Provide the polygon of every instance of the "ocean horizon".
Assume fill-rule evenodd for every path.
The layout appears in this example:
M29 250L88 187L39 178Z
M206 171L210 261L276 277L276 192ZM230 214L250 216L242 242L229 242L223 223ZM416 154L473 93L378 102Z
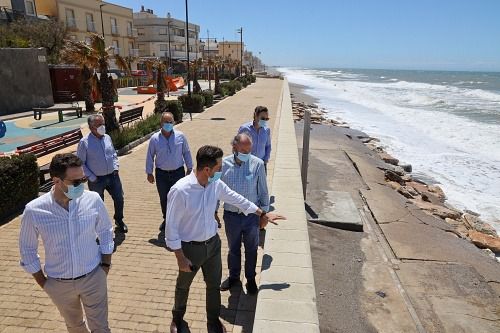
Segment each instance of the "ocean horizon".
M457 208L476 212L500 233L500 149L497 144L500 131L500 72L481 72L465 71L370 69L278 67L279 71L292 83L304 86L304 92L318 100L318 105L326 110L329 118L345 121L352 127L380 139L382 147L403 162L412 164L414 177L442 187L447 196L447 202Z

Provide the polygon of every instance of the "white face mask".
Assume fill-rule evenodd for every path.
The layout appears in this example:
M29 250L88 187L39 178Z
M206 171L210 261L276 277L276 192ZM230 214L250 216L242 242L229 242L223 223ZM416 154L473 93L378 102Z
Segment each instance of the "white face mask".
M102 136L105 135L106 132L105 125L100 125L102 126L99 126L96 130L98 134Z

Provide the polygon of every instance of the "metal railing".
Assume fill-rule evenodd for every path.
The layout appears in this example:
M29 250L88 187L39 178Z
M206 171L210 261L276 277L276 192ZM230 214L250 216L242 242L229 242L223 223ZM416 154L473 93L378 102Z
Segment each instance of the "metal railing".
M139 57L139 49L129 49L129 56L134 57Z
M119 33L118 30L118 26L116 25L112 25L111 28L111 34L116 35L120 34Z
M74 18L67 18L66 21L66 27L68 28L75 29L77 28L76 19Z
M117 88L133 87L142 86L146 85L147 81L147 77L121 77L116 80L117 84Z

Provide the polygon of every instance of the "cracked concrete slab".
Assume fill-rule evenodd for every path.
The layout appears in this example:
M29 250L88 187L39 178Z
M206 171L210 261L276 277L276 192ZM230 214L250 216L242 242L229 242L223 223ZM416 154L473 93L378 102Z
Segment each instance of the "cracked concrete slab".
M493 289L489 287L485 279L471 265L428 262L406 262L400 264L397 273L407 292L427 332L468 332L487 333L500 332L500 303L497 295Z

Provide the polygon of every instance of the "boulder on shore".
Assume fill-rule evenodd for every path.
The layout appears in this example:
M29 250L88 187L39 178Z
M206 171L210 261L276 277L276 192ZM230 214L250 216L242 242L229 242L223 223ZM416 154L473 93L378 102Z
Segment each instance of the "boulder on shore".
M385 162L396 166L399 164L399 160L396 158L392 156L387 153L384 152L379 154L380 158Z
M386 170L385 172L385 176L386 180L393 181L398 183L403 186L405 185L405 181L397 172L390 170Z
M416 200L414 199L410 201L421 209L430 213L433 215L440 217L443 219L449 218L454 220L459 218L461 216L461 212L450 209L445 207L421 200Z
M472 242L478 247L483 249L486 248L491 250L496 253L500 253L500 238L489 235L480 232L478 231L473 230L469 231L468 235Z

